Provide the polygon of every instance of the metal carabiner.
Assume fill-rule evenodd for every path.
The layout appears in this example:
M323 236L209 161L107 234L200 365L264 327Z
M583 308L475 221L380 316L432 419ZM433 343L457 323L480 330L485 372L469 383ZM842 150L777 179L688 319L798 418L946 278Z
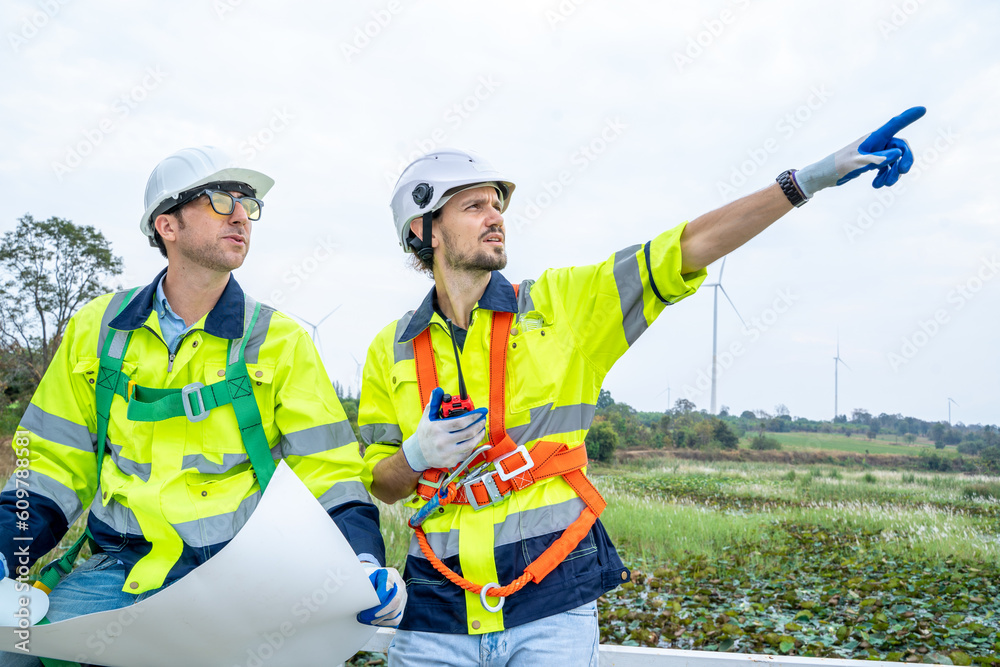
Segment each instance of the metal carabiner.
M489 449L492 445L484 444L475 450L442 481L437 491L422 507L418 509L408 521L408 525L412 528L417 528L435 511L441 507L441 502L447 495L449 485L462 474L476 457Z

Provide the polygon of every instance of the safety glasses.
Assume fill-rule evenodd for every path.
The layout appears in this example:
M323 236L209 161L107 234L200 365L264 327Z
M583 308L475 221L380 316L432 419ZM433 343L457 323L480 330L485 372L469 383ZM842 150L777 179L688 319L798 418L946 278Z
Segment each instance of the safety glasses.
M221 215L228 216L233 213L237 202L241 204L249 220L254 221L259 220L263 204L262 200L253 197L245 196L238 198L223 190L206 189L196 194L195 198L200 197L202 195L207 195L214 211Z

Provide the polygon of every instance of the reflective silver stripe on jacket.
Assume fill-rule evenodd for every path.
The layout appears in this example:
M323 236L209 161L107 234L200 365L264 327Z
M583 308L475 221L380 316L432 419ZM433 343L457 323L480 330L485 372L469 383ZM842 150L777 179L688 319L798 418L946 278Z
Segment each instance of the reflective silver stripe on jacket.
M630 347L648 327L643 311L644 305L643 295L644 287L641 279L637 255L642 246L638 244L615 253L613 272L620 299L624 332L627 343Z
M494 546L497 547L554 533L561 533L579 517L585 505L580 498L573 498L566 501L545 507L530 509L507 515L505 521L494 526ZM442 559L459 555L459 531L454 529L448 532L426 532L428 543L435 554ZM408 550L408 556L424 559L419 544L413 535ZM474 511L463 507L461 511Z
M324 424L291 433L283 434L281 441L281 451L284 456L307 456L317 454L355 443L356 439L354 432L348 420L343 420L332 424Z
M75 423L67 419L46 412L33 403L29 403L20 422L20 427L45 440L91 453L96 454L96 434L92 434L86 426Z

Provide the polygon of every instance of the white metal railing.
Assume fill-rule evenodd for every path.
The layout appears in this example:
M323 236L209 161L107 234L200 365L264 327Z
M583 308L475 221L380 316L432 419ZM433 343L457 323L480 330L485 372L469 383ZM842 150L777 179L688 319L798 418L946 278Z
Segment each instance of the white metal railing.
M601 644L599 651L599 667L750 667L755 664L764 663L776 667L902 667L903 663L897 663L862 660L846 660L842 659L731 653L687 650L630 647ZM361 650L367 652L386 652L395 632L391 629L380 628L375 635Z

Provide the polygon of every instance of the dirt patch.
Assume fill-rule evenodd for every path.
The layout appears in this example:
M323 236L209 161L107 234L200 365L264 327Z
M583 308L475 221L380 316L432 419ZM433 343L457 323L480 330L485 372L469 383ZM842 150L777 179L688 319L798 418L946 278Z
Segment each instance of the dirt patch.
M0 476L1 484L7 480L14 472L16 465L16 460L11 443L14 436L0 436Z

